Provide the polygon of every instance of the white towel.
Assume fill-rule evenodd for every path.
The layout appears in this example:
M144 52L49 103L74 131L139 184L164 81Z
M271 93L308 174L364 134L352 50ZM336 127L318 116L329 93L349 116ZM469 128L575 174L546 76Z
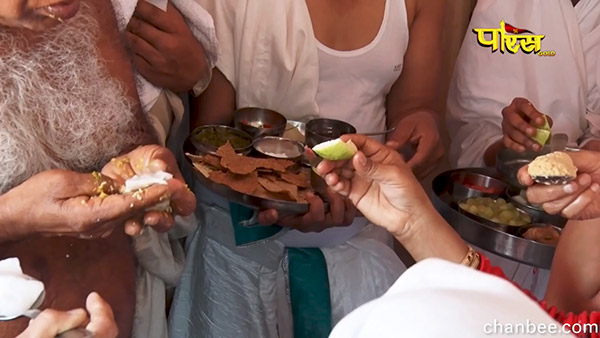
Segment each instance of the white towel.
M173 4L182 14L195 37L200 41L204 48L207 60L211 69L213 68L217 61L219 56L219 46L216 35L214 23L211 15L199 4L194 0L171 0ZM143 109L147 112L152 108L161 92L162 89L155 86L138 73L136 71L136 83ZM132 17L139 0L112 0L120 30L124 30ZM156 0L148 2L155 3Z
M18 258L9 258L0 261L0 316L11 318L19 316L31 308L44 290L43 283L23 274Z
M358 308L341 321L332 332L330 338L375 337L381 338L394 337L426 338L433 337L458 338L503 337L546 337L549 330L560 329L561 325L549 316L539 305L508 281L464 266L433 258L419 262L405 272L389 290L385 295ZM557 333L554 337L574 337L566 333Z

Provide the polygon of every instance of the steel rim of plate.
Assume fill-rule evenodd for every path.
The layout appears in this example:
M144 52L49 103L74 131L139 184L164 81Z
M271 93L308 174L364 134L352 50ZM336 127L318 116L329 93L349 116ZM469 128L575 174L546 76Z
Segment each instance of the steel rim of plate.
M479 223L465 215L461 214L448 203L443 197L449 183L450 175L453 173L467 170L497 178L499 177L492 169L478 168L469 168L448 171L439 175L434 179L430 188L431 196L434 205L438 211L455 230L468 242L480 248L511 260L545 269L550 269L555 248L551 246L518 237Z

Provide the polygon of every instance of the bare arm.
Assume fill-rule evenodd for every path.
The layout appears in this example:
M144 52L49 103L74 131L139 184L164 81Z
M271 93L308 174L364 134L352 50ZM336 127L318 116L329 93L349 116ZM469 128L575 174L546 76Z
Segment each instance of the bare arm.
M394 125L403 118L416 110L423 109L435 112L439 98L440 80L442 61L442 54L439 48L442 43L442 30L446 0L419 0L417 1L407 1L407 10L414 13L412 25L409 21L410 29L410 42L405 56L402 74L391 89L387 97L387 110L388 126ZM439 112L435 113L439 117Z
M28 232L18 226L19 224L14 218L12 214L10 202L7 194L2 194L0 197L0 243L1 243L18 239L26 235Z
M213 77L207 89L198 98L192 98L191 107L191 118L192 126L196 127L200 125L215 124L229 124L232 120L232 114L236 106L236 95L234 87L227 79L216 67L213 71Z
M545 298L548 303L564 311L580 312L600 309L600 262L600 248L597 243L600 236L600 218L586 221L569 222L562 233L561 238L555 253L550 279Z

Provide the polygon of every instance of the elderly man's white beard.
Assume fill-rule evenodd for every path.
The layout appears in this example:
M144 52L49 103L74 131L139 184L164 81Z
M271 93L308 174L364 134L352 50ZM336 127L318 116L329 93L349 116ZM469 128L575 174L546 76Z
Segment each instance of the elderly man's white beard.
M82 8L82 12L74 19L46 33L43 41L22 49L24 40L0 29L0 47L9 51L0 57L0 194L17 185L39 172L54 168L65 168L78 171L87 171L100 168L111 158L119 154L126 148L139 143L142 137L142 130L135 116L136 103L127 97L121 84L112 78L100 60L95 41L99 31L97 22L88 14L89 8Z

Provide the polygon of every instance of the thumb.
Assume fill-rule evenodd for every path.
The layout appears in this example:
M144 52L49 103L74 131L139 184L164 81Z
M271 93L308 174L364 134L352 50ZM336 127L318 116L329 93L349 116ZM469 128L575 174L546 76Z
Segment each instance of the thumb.
M118 333L118 329L114 320L114 316L111 308L109 304L99 296L96 292L92 292L88 297L86 301L86 307L90 315L90 322L86 328L90 331L95 333L97 336L108 337L116 337Z
M405 144L409 142L412 135L412 130L413 129L409 128L408 129L399 127L390 137L386 143L386 147L387 146L397 151L402 148Z
M579 173L584 173L593 174L598 171L600 171L600 153L596 152L581 150L577 152L569 152L567 153L571 158L573 160L573 164L577 167Z
M377 163L367 158L360 150L353 158L353 165L357 173L362 176L370 179L376 181L381 182L385 181L388 176L389 178L388 169L389 165L384 165L380 163Z

